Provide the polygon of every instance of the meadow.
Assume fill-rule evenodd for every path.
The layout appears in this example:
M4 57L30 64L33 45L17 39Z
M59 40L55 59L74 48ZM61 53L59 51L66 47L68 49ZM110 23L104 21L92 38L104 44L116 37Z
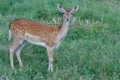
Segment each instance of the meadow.
M0 76L7 76L9 80L120 80L120 1L118 0L63 0L0 0ZM24 68L20 69L16 56L14 54L14 60L15 68L17 69L13 70L11 69L9 57L9 47L12 43L13 39L9 41L8 40L8 27L10 22L15 19L21 18L25 18L42 23L49 24L53 25L52 18L58 16L56 17L62 18L62 14L58 11L56 6L59 2L62 5L66 8L71 8L74 6L79 5L79 10L74 14L72 15L77 18L76 19L74 27L70 27L70 28L67 35L58 48L54 50L54 70L53 72L49 72L47 68L48 66L48 58L47 54L46 49L40 46L33 45L28 43L24 48L21 53L22 63L23 61Z

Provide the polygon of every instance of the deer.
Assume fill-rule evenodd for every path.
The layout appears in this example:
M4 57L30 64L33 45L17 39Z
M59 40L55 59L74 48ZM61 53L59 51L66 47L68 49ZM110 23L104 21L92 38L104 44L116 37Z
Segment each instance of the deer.
M56 47L63 39L67 34L69 27L70 20L72 16L72 12L73 13L77 11L79 6L78 5L73 7L74 8L69 9L65 9L59 4L57 4L57 7L60 12L63 13L63 19L60 25L59 26L55 26L44 24L42 24L38 22L30 20L24 18L13 20L14 21L10 22L9 27L9 31L8 29L9 35L8 40L10 40L12 36L14 38L13 42L9 48L10 56L9 54L10 60L10 64L13 70L14 68L15 70L14 65L13 56L15 52L16 54L16 55L18 62L20 66L20 67L24 67L23 66L20 55L21 51L25 45L26 42L46 48L48 56L48 61L49 65L48 66L48 70L52 72L53 70L53 60L54 62L53 56L54 48L56 48Z

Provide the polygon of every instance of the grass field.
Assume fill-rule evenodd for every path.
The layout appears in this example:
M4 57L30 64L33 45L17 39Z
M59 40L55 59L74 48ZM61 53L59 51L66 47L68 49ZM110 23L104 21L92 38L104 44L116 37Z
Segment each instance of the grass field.
M118 0L68 0L55 0L0 0L0 76L7 76L9 80L120 80L120 1ZM55 49L54 54L54 71L50 73L47 69L48 64L48 60L47 53L44 47L36 46L31 44L27 44L22 51L21 55L23 64L24 64L24 68L20 69L16 56L14 56L15 70L12 70L10 65L9 56L9 51L8 49L11 44L13 40L9 41L8 40L8 27L10 22L15 19L21 18L25 18L36 21L41 23L52 24L53 24L51 20L54 16L62 17L62 14L58 11L56 6L59 2L61 4L66 8L71 8L76 5L79 5L79 9L74 15L77 19L76 23L78 23L73 27L75 28L70 28L68 34L61 44L60 44L59 48Z

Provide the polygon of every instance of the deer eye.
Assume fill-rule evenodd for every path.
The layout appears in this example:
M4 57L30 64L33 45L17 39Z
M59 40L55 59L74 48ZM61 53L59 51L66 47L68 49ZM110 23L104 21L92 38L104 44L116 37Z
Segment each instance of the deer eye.
M64 14L66 13L61 13Z

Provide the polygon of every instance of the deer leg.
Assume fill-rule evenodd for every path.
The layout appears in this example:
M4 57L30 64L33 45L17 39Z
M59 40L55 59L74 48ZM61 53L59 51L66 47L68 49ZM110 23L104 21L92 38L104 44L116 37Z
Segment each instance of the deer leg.
M48 70L53 71L53 48L49 47L47 47L48 58L49 60L49 65Z
M14 40L14 41L10 47L9 49L10 53L10 61L12 69L14 69L14 65L13 58L14 53L19 45L23 42L23 41L15 39Z
M23 48L24 47L26 42L24 40L18 47L16 50L16 54L20 67L23 67L22 61L21 60L20 53Z

